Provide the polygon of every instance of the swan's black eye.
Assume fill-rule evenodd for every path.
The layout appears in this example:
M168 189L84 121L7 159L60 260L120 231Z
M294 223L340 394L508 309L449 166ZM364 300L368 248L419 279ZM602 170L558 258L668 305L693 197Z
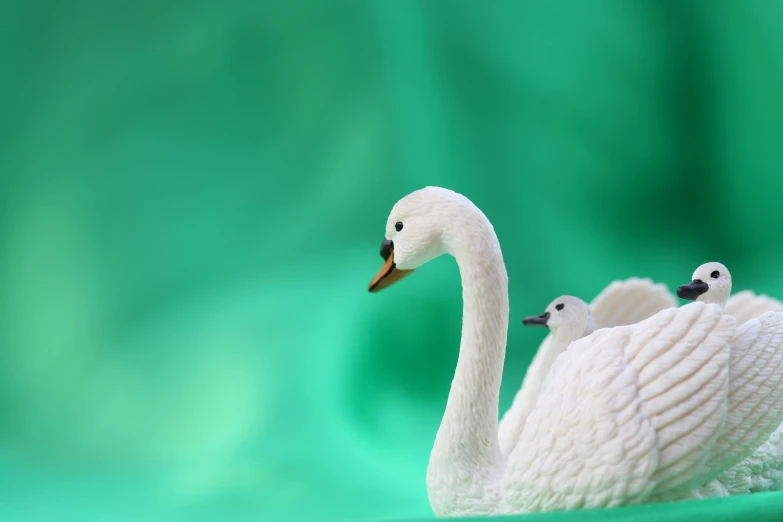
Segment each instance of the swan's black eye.
M719 271L713 271L711 274L711 278L716 279L720 276L720 275Z
M395 224L395 229L398 233L399 232L403 229L403 223L399 221Z
M564 308L564 304L562 303L555 305L556 310L560 311Z

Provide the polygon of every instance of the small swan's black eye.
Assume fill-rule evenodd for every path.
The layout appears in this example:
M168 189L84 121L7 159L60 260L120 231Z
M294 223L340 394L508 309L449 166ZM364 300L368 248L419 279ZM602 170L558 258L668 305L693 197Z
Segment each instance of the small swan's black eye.
M560 311L564 308L564 304L562 303L555 305L556 310Z
M720 275L719 271L713 271L711 274L711 278L716 279L720 276Z
M398 233L399 232L403 229L403 223L399 221L395 224L395 229Z

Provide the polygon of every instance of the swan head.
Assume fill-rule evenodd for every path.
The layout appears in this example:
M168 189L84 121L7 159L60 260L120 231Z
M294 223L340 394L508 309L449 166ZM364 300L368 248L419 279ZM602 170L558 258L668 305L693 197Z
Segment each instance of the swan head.
M691 283L680 286L677 290L678 297L687 300L696 300L704 302L718 304L724 307L731 293L732 281L731 276L727 268L722 263L716 262L709 262L698 267L693 274Z
M369 292L376 292L393 284L408 275L414 270L431 260L445 253L450 252L455 243L455 237L463 238L487 225L491 226L479 209L465 197L448 189L437 187L426 187L405 196L394 205L387 220L385 234L380 250L384 263L369 285Z
M591 313L587 304L582 300L576 297L566 295L559 297L551 302L547 307L544 313L540 315L527 317L522 321L525 326L539 326L548 327L554 334L559 330L563 329L573 333L575 339L580 337L593 330Z

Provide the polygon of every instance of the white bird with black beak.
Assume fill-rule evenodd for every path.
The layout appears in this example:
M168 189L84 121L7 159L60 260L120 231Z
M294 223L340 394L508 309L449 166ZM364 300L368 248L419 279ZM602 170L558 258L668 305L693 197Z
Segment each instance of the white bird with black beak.
M725 469L715 479L692 493L692 497L714 497L781 489L783 485L783 398L779 391L783 385L783 325L780 320L780 313L775 311L779 302L765 297L755 298L746 295L738 299L733 309L743 315L742 324L731 344L729 404L727 416L727 430L723 437L730 439L733 446L740 440L746 449L739 454L748 457L726 469L727 458L731 455L718 443L708 463L716 469ZM680 286L677 291L678 296L684 299L716 304L724 309L724 314L731 315L730 298L732 283L731 274L722 263L710 262L699 266L693 274L691 283ZM758 397L758 390L765 391L767 396L762 402L747 400L748 396ZM747 316L761 310L757 318ZM765 306L773 309L764 311ZM738 459L736 455L728 460Z
M680 286L676 292L679 297L686 300L696 300L707 303L714 303L724 308L724 313L733 316L739 325L758 317L766 311L779 312L783 311L783 303L764 294L757 295L748 289L731 295L732 279L728 269L720 262L708 262L698 267L693 274L691 283Z
M595 331L595 324L587 304L579 298L571 296L562 296L551 302L543 314L527 317L523 321L524 326L539 326L549 328L551 333L541 344L527 370L521 388L517 393L510 408L501 418L498 429L501 452L508 453L515 447L529 414L533 411L539 396L544 380L558 356L567 349L570 343Z

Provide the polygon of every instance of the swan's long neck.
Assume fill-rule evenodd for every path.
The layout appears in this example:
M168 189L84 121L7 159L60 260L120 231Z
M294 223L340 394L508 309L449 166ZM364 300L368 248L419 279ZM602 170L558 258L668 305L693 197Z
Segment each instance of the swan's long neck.
M463 325L459 357L446 408L431 455L428 473L431 501L434 490L469 474L475 486L484 481L497 479L505 463L498 445L498 401L505 353L509 314L507 274L498 242L492 227L487 221L484 226L448 247L459 266L463 289Z

